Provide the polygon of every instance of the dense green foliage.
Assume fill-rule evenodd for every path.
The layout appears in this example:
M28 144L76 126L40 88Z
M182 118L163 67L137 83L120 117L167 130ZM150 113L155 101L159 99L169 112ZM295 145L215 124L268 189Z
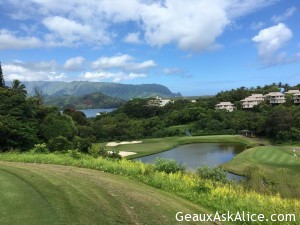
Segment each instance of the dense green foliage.
M0 88L0 132L1 136L0 147L1 151L12 149L28 150L38 143L50 144L50 149L54 150L54 141L58 136L67 139L66 143L72 143L72 145L61 143L57 150L67 150L67 145L83 152L88 152L92 142L114 140L129 140L173 136L223 134L239 134L244 130L251 130L258 136L264 136L278 143L295 143L300 141L300 113L299 106L289 102L276 106L271 106L267 101L249 110L238 109L231 112L214 109L215 104L220 101L231 101L238 105L241 99L253 93L266 93L270 91L278 91L281 86L274 84L250 89L242 87L235 90L220 92L215 96L198 99L195 104L185 99L178 99L162 107L153 99L135 99L131 100L114 112L89 119L81 112L71 109L65 109L62 115L57 108L44 106L39 91L32 97L28 96L24 85L15 79L11 88ZM299 89L300 85L290 88L287 84L283 87L290 89Z
M94 93L78 97L69 95L67 96L63 95L65 96L52 97L50 96L46 98L45 103L47 105L53 105L58 107L61 109L69 108L78 109L99 108L116 108L122 105L122 104L126 101L119 98L106 95L99 92Z
M102 141L111 140L117 140L138 139L144 137L150 138L157 137L192 135L231 134L239 134L244 130L250 130L257 136L261 136L266 137L278 143L289 142L298 142L300 139L300 114L299 105L294 104L289 97L286 103L276 106L269 105L268 99L252 109L241 109L241 104L240 100L254 93L267 93L280 90L281 84L273 84L262 87L250 88L241 87L235 90L220 92L215 96L199 98L195 104L190 101L185 99L180 99L161 107L152 103L154 99L134 99L128 102L113 113L95 118L92 123L97 139ZM224 110L215 110L215 105L221 101L229 101L233 102L239 107L231 113ZM300 85L292 87L285 83L286 90L293 89L299 89Z

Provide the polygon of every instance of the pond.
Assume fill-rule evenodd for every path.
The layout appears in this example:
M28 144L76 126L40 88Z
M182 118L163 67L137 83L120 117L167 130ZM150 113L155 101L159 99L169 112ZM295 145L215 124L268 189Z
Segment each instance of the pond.
M186 165L187 169L194 171L199 167L206 165L210 167L215 167L226 162L231 160L232 158L246 149L246 145L231 143L198 143L194 144L190 144L176 147L170 150L163 152L155 154L134 159L134 160L138 161L139 160L146 163L153 163L156 158L174 159L179 163ZM243 177L228 173L227 176L230 179L241 180Z

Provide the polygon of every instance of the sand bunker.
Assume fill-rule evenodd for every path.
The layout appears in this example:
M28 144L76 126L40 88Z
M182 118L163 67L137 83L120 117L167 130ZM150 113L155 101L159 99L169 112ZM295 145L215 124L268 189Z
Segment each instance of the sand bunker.
M124 151L120 151L119 154L121 157L124 157L137 154L136 152L130 152Z
M129 141L125 141L121 142L117 143L119 142L110 142L105 145L109 147L114 147L120 145L131 144L135 144L142 143L142 141L135 141L127 142Z

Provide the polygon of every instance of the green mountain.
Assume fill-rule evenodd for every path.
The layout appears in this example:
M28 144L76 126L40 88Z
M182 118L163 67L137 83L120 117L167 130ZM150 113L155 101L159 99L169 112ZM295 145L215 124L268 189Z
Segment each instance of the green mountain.
M109 96L99 92L94 93L78 97L77 96L73 96L67 95L55 97L49 97L45 99L45 104L49 105L53 105L57 106L61 109L68 108L80 109L97 108L116 108L126 102L125 100L118 98Z
M156 96L165 97L174 97L181 96L180 92L176 94L171 92L168 88L162 85L154 84L146 84L136 85L115 83L101 82L76 81L70 82L62 82L58 81L54 82L46 81L37 81L35 82L23 82L26 86L29 94L33 94L34 87L38 87L39 91L40 89L46 97L73 96L81 96L89 94L96 92L100 92L106 95L119 98L126 100L133 98L144 98Z

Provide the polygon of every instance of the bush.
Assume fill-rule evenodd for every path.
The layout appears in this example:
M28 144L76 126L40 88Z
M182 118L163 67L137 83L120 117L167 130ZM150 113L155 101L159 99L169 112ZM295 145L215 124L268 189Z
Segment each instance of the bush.
M36 144L32 150L30 151L33 153L49 153L49 149L47 147L45 143L41 143L43 144Z
M200 178L215 181L227 182L228 181L226 176L226 172L222 169L217 167L211 168L207 166L204 166L197 169L196 173Z
M50 151L61 151L68 150L72 148L72 146L71 142L69 142L67 138L62 136L58 136L58 137L53 138L49 140L48 147Z
M81 159L82 155L81 154L78 150L70 150L68 151L70 156L71 157L78 160Z
M168 174L170 173L185 172L186 168L184 165L178 163L174 160L170 160L161 158L159 158L155 160L154 164L154 168L155 170L160 172L164 172Z
M73 140L73 144L74 148L78 149L81 152L85 153L89 153L89 151L92 146L92 144L90 140L86 138L81 138L77 136L75 136Z

